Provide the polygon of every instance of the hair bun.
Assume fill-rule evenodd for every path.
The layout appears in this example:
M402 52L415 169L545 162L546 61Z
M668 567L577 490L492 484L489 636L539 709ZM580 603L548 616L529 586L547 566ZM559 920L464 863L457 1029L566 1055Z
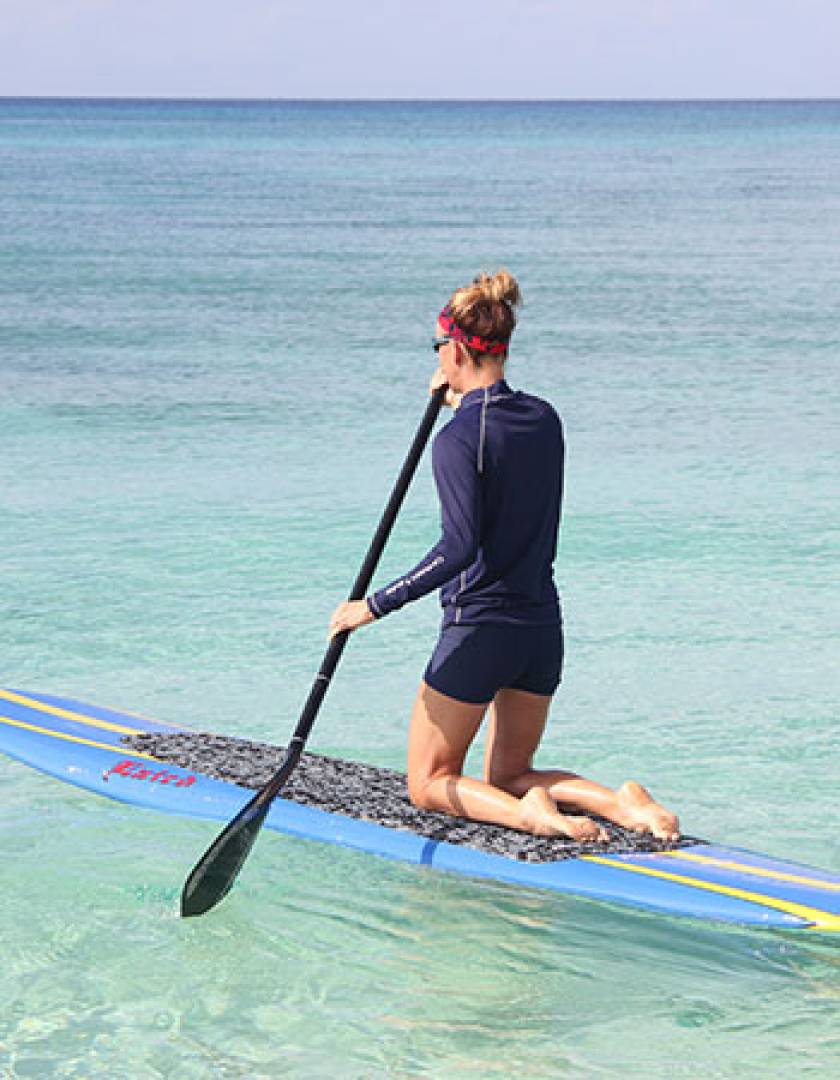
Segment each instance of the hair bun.
M456 290L450 298L448 306L458 326L467 333L490 341L505 343L509 341L516 324L515 307L523 302L517 280L506 269L499 269L491 276L485 273L479 274L471 284Z
M513 308L522 303L522 296L518 283L513 275L504 268L500 268L491 276L483 272L474 279L474 283L481 291L486 298L495 301L503 301Z

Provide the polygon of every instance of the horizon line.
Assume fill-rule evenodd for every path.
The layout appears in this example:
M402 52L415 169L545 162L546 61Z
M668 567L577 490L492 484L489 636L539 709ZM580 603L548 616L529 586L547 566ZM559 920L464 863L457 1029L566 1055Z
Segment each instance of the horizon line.
M0 94L0 102L78 102L147 103L161 102L191 104L441 104L708 104L829 104L840 103L840 97L805 96L799 97L594 97L514 97L510 98L426 97L263 97L241 96L233 97L142 95L72 95Z

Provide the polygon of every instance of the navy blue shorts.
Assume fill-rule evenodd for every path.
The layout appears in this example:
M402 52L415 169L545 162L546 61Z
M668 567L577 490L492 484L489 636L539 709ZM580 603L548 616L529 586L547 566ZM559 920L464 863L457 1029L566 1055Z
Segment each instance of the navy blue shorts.
M465 703L481 704L491 702L500 689L516 689L542 695L552 695L561 681L564 646L562 625L528 626L489 624L451 625L444 629L424 674L426 684L441 693Z

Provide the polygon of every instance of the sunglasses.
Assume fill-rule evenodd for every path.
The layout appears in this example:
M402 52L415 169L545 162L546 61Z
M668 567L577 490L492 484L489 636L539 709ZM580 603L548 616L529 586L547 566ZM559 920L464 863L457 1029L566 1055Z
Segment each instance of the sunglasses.
M443 346L456 340L453 338L448 336L444 336L439 338L435 338L433 342L434 351L437 354Z

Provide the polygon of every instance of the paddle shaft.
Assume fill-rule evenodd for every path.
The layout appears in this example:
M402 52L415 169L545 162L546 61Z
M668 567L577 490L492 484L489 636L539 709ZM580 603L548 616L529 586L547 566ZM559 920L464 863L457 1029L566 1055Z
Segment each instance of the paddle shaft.
M349 636L348 630L335 635L329 645L279 769L216 838L193 869L186 882L181 897L181 914L187 917L203 914L219 903L229 891L249 853L273 802L299 761L333 674L338 664ZM350 600L361 600L365 595L447 392L445 386L435 391L422 419L361 568L349 596Z
M446 389L445 385L433 394L420 424L349 596L349 601L356 601L364 598L389 537L444 400ZM270 801L277 795L299 760L333 675L344 651L350 632L342 631L334 636L326 652L288 747L284 761L260 794Z

